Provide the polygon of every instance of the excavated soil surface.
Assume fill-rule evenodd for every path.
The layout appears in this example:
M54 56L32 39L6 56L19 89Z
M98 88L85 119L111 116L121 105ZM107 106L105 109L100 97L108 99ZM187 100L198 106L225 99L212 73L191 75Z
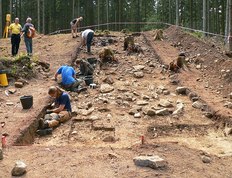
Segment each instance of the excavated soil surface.
M113 34L115 43L108 46L115 51L115 55L120 64L109 65L103 69L95 72L94 81L98 87L79 94L70 92L73 110L77 115L67 122L62 124L53 131L52 135L40 137L34 133L46 105L49 101L47 94L47 87L57 84L51 79L58 67L63 64L71 64L71 56L79 42L79 38L73 39L70 34L49 36L42 36L34 38L34 56L42 61L50 63L50 73L42 73L36 78L29 80L29 84L17 90L15 94L5 96L5 90L14 87L0 88L0 121L6 123L1 133L7 133L7 148L4 148L4 158L1 162L0 177L10 177L10 173L16 160L23 160L27 165L27 174L23 177L81 177L86 178L91 177L95 178L112 177L198 177L231 177L232 173L231 169L232 139L230 135L225 136L225 131L230 129L231 109L224 107L224 103L230 100L228 96L231 90L228 70L231 70L231 62L215 44L211 45L182 32L173 26L163 32L165 37L163 41L153 41L152 31L135 37L135 42L142 46L145 54L134 54L129 57L123 49L124 34L120 33ZM174 75L179 82L178 86L170 83L170 73L162 72L162 64L167 64L177 57L179 51L185 51L189 60L190 71L186 70ZM205 116L203 111L192 107L192 102L188 96L177 94L175 89L179 86L184 86L197 93L200 98L215 112L211 119ZM158 155L167 161L168 165L165 169L153 169L134 166L133 158L139 155ZM77 58L98 57L98 51L102 50L101 41L107 37L95 37L95 42L92 48L93 55L87 55L85 49L80 52ZM164 101L168 101L171 106L167 108L170 113L164 116L147 116L147 110L159 110L165 107L160 105ZM23 110L18 97L29 94L33 95L34 101L33 107L28 110ZM2 49L0 56L9 56L10 48L10 42L7 38L0 41ZM108 76L112 82L113 91L106 93L101 93L100 87ZM184 106L184 111L176 115L171 114L178 106L181 102ZM210 163L203 163L202 157L210 157ZM138 72L144 76L140 78L134 77ZM141 136L145 137L145 143L141 145ZM21 44L20 51L25 51L24 44ZM201 64L201 68L195 67Z

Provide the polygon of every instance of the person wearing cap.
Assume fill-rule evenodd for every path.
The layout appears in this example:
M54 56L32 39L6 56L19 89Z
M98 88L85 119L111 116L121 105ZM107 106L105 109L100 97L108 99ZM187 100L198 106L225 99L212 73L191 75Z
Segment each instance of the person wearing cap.
M70 22L71 28L72 37L74 38L77 37L77 29L80 25L80 23L83 19L83 17L78 17L80 18L76 18L74 19Z
M82 40L81 41L81 46L79 47L83 47L85 44L87 47L87 53L91 53L91 45L94 35L94 31L90 29L87 29L82 32L81 33Z
M35 26L31 23L32 21L32 20L29 16L26 20L26 22L22 30L22 31L24 35L24 40L26 47L27 53L30 57L32 54L32 50L33 52L32 45L32 38L28 37L27 35L30 27L34 27Z
M49 96L54 99L54 104L52 104L53 108L52 109L48 109L46 110L46 114L44 118L39 119L39 130L36 132L40 135L44 134L43 133L44 128L45 129L57 127L59 124L64 122L70 119L71 117L71 113L72 111L70 99L69 95L58 87L55 86L51 86L48 91Z
M15 18L14 24L13 22L9 27L9 32L11 36L11 40L12 48L11 52L12 56L16 56L18 53L18 51L21 39L20 37L22 28L20 24L19 23L19 18Z

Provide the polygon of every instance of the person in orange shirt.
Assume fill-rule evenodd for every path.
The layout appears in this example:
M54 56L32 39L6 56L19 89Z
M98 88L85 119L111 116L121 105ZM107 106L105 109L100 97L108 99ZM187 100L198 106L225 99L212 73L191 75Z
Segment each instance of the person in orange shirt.
M12 56L16 56L18 53L18 51L21 39L20 36L21 36L21 32L22 28L20 24L19 23L19 18L15 18L15 22L10 25L9 28L9 32L11 36L12 51L11 49Z

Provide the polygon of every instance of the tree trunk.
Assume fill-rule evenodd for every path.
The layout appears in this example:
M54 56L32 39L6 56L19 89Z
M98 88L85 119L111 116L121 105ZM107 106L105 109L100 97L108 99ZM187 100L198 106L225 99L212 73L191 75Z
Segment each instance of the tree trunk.
M37 23L38 23L37 27L39 34L41 32L40 29L40 0L37 0L37 16L38 20Z
M179 25L179 0L176 0L176 25Z
M72 17L74 20L75 16L75 0L72 0L72 11L73 9L72 13Z
M43 19L42 18L43 21L43 34L45 34L45 0L43 0L43 7L42 12L43 10L43 17L42 15Z
M107 0L106 8L107 10L106 9L107 13L106 12L107 15L107 30L109 30L109 24L108 26L109 20L109 0Z
M206 12L207 14L206 9L206 0L203 0L203 31L206 32ZM204 32L204 37L206 35Z
M232 16L232 0L229 0L229 33L230 31L229 38L229 51L232 52L232 22L231 24Z
M2 0L0 0L0 39L2 37L3 27L3 21L2 14L3 16L2 12L2 8L3 10L2 5Z

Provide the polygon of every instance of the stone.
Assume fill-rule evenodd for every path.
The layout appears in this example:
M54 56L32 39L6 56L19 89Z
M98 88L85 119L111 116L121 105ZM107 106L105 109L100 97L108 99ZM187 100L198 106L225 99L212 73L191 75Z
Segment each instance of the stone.
M177 94L186 95L188 94L189 89L185 87L178 87L177 86L176 91Z
M74 131L70 134L72 135L76 135L77 133L77 131Z
M141 112L142 107L140 106L133 106L129 111L128 113L131 115L135 115L134 114L139 112L140 110Z
M114 87L108 84L102 84L100 87L101 94L102 93L106 93L110 92L114 90Z
M114 83L114 79L113 81L112 77L108 76L107 77L103 79L103 82L110 84L113 84Z
M82 110L80 111L83 116L87 116L91 114L94 110L94 108L91 108L87 110Z
M149 100L150 98L150 97L146 95L142 95L142 99L145 100Z
M12 176L21 176L25 174L26 172L27 165L22 161L18 160L18 162L17 160L14 168L13 168L11 172Z
M173 107L173 105L170 101L166 100L161 100L158 105L159 106L167 108Z
M17 90L15 88L11 88L7 90L9 91L8 92L12 94L14 94Z
M163 116L171 114L170 113L168 109L166 108L162 109L156 111L156 115Z
M166 90L164 90L163 93L165 95L169 95L170 93L170 91Z
M230 93L229 96L230 99L232 99L232 93Z
M140 156L133 158L133 161L135 165L143 167L149 167L155 169L159 168L163 168L167 166L167 162L163 159L156 155L154 156Z
M190 92L188 95L189 99L192 100L192 98L197 97L199 96L194 92Z
M121 92L126 92L130 90L128 87L122 86L120 86L116 89Z
M1 148L0 149L0 160L3 160L3 152Z
M224 105L224 107L226 107L230 109L232 109L232 102L226 102Z
M12 102L6 102L6 105L9 106L13 106L15 104Z
M178 103L177 104L177 109L171 114L175 115L178 115L183 113L184 109L184 104L180 102Z
M211 162L211 158L209 157L204 155L204 156L201 157L203 163L210 163Z
M141 114L139 112L134 114L134 118L141 118Z
M115 137L111 136L107 136L102 140L105 142L115 142L116 141Z
M142 71L140 72L134 72L134 77L137 78L143 78L144 76L143 72Z
M226 137L227 136L231 134L232 132L232 128L226 126L224 129L224 133Z
M148 105L150 103L148 102L143 100L139 100L139 102L138 100L136 104L140 106Z
M92 116L90 116L89 119L93 121L96 120L100 119L99 118L98 116L94 115Z
M16 88L21 88L25 85L21 82L15 82L14 84Z
M133 70L138 71L142 70L146 67L143 65L137 65L132 67L135 69Z
M155 110L150 108L150 109L147 110L146 109L145 114L149 116L153 116L156 115L156 111Z
M199 101L195 101L192 105L192 107L196 108L197 109L204 109L205 107L207 105Z

